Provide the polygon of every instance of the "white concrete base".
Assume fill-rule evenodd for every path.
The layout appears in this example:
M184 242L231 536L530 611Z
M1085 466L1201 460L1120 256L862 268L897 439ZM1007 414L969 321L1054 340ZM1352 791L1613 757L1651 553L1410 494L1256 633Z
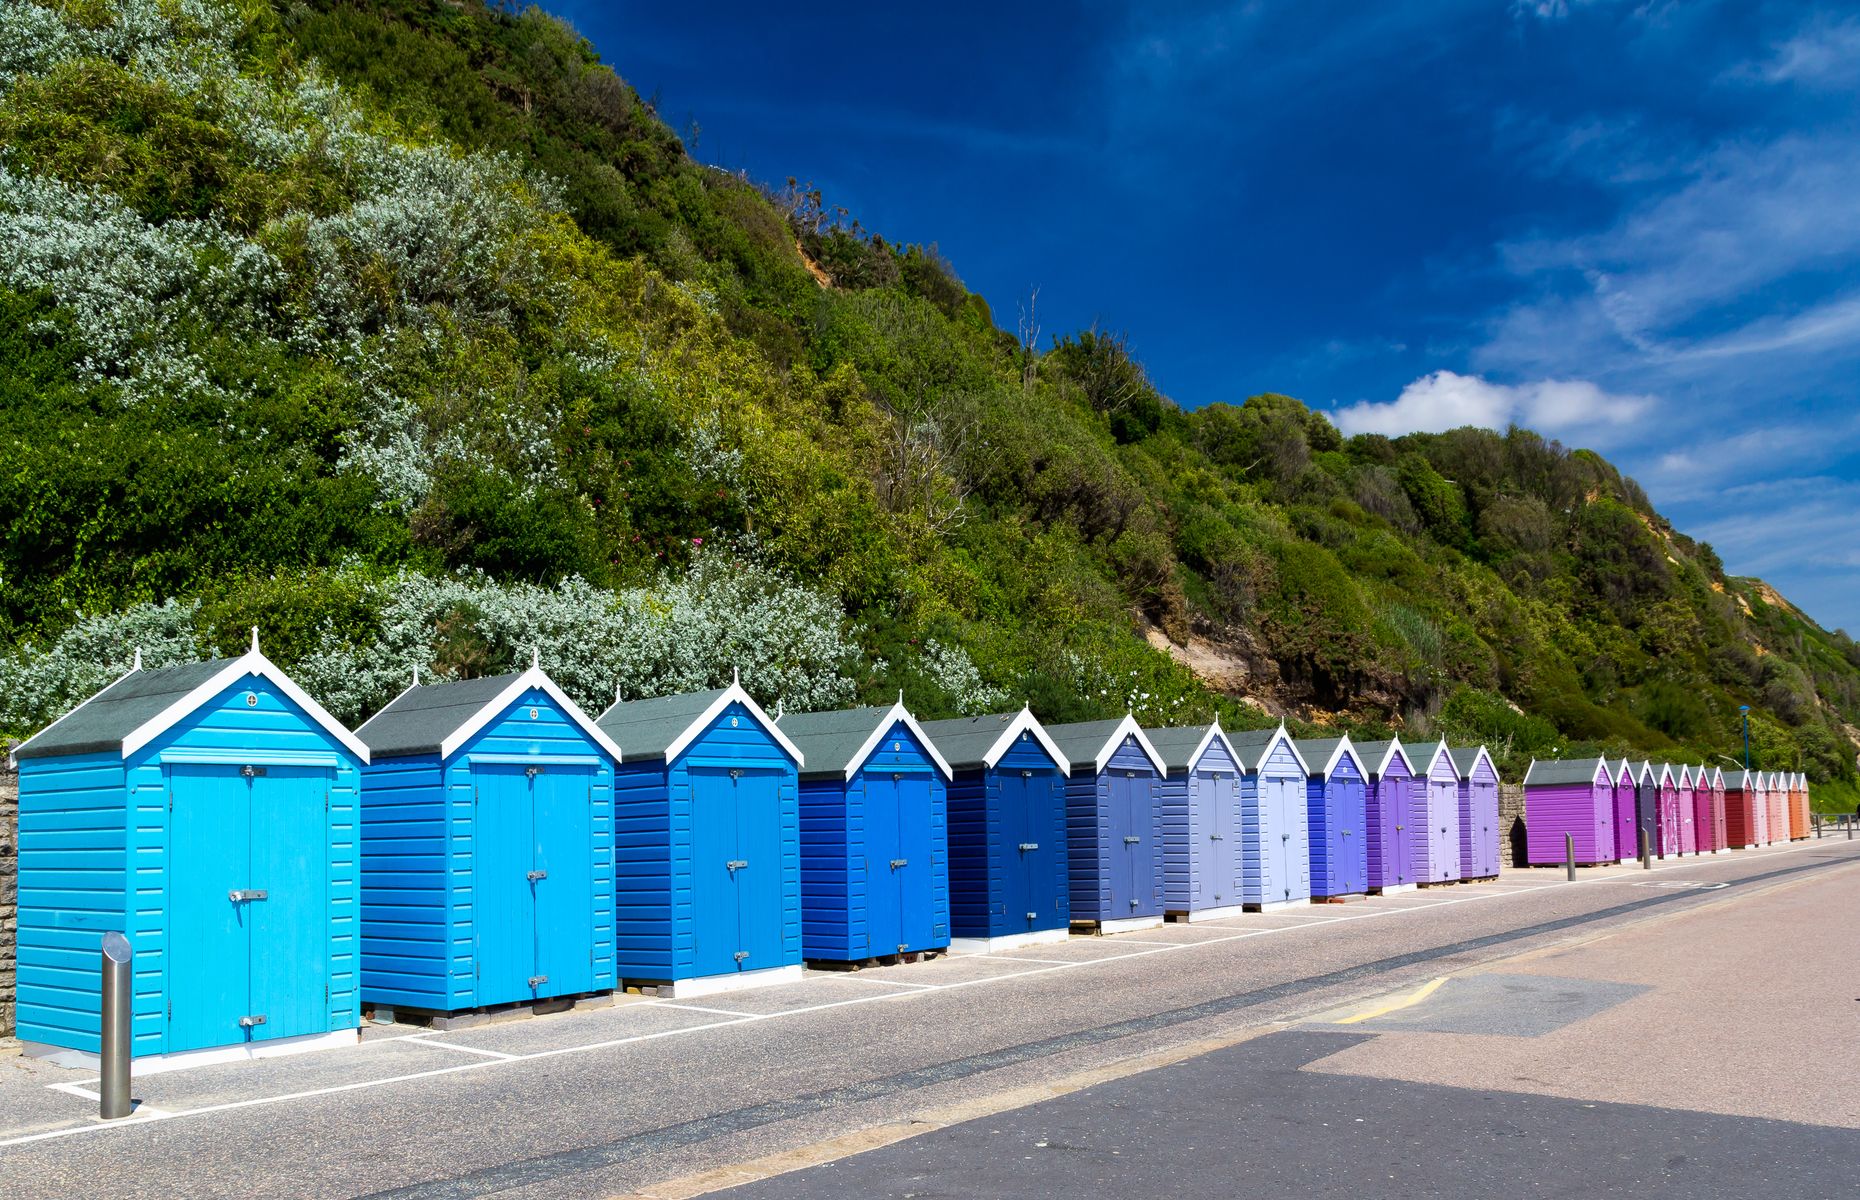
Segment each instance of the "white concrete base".
M975 938L952 937L948 950L952 956L967 954L986 954L1034 946L1063 943L1070 938L1070 928L1056 928L993 937Z
M1190 923L1228 918L1245 914L1244 906L1236 904L1193 910L1174 914Z
M359 1028L319 1034L310 1034L226 1047L216 1047L134 1058L131 1072L137 1076L156 1074L196 1067L291 1055L357 1045L360 1040ZM57 1066L94 1072L101 1068L98 1054L33 1042L21 1042L24 1054L41 1058Z
M800 982L804 977L804 967L799 963L786 966L673 981L668 984L657 984L657 994L660 998L689 999L767 986Z
M1293 908L1308 908L1312 906L1309 896L1278 901L1262 903L1254 907L1253 912L1266 913Z
M1153 915L1118 919L1098 922L1098 932L1105 935L1131 932L1162 927L1164 920L1161 915Z
M1413 883L1385 886L1378 889L1371 889L1376 894L1385 895L1391 895L1418 891L1418 885Z

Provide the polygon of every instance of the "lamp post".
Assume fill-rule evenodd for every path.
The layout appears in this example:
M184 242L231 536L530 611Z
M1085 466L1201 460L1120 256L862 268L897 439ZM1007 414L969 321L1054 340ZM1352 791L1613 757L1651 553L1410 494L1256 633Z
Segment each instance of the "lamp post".
M1739 709L1742 719L1744 768L1748 771L1750 764L1748 726L1748 713L1751 707L1747 705L1741 705Z

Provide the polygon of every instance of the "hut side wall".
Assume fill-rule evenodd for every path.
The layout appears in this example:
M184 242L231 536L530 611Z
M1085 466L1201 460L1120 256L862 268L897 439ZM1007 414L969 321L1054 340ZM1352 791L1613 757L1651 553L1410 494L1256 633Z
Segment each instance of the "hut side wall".
M103 932L127 926L127 873L123 761L114 753L22 760L19 774L18 979L17 1037L27 1040L96 1051L98 1034L99 990L97 960Z
M1607 785L1583 784L1533 785L1525 788L1527 851L1530 865L1558 865L1565 860L1565 835L1572 836L1576 862L1592 863L1614 858L1612 842L1605 848L1600 844L1600 829L1613 821L1613 789Z
M1003 888L1001 860L996 850L1000 842L1001 821L998 805L989 803L993 771L981 769L957 772L948 790L950 912L952 935L959 937L990 937L991 917L999 903Z
M361 776L361 946L362 994L365 1002L449 1010L470 1006L473 987L468 884L463 895L451 885L454 863L470 864L469 837L451 838L442 775L436 754L371 762Z

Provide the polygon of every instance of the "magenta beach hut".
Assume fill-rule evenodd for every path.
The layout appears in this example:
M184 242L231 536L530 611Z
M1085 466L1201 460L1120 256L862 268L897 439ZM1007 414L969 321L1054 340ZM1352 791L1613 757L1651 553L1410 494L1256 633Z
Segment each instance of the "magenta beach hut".
M1419 778L1399 740L1360 743L1356 747L1367 773L1366 814L1369 891L1385 894L1413 889L1416 885L1414 838L1411 831L1424 827L1427 819L1425 781Z
M1461 878L1460 843L1459 775L1447 743L1441 740L1428 751L1427 764L1421 775L1426 820L1413 830L1414 865L1417 882L1435 883L1456 881Z
M1527 859L1531 866L1562 864L1572 850L1576 864L1593 865L1615 861L1615 796L1614 775L1605 759L1596 758L1564 761L1532 762L1524 781L1525 796Z
M1655 764L1658 831L1658 852L1661 857L1676 857L1680 854L1677 773L1671 764Z
M1675 786L1678 815L1678 830L1679 850L1682 855L1698 853L1696 803L1693 770L1689 765L1680 765L1675 773Z

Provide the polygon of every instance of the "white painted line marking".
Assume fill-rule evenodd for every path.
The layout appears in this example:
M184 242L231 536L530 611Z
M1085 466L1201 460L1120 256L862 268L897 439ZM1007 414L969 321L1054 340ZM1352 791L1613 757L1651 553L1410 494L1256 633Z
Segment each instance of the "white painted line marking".
M100 1101L101 1097L99 1093L76 1083L55 1083L46 1085L49 1089L58 1091L81 1098L94 1101ZM95 1083L101 1081L93 1080L88 1082Z
M1333 916L1327 920L1290 926L1248 929L1200 942L1163 944L1124 955L1068 961L975 956L1005 962L1042 964L1023 971L935 985L921 985L918 991L879 994L762 1014L733 1014L726 1010L702 1009L672 1001L651 1001L631 1007L683 1008L726 1015L732 1019L597 1042L463 1063L454 1066L297 1092L176 1110L138 1109L149 1114L147 1120L173 1120L364 1090L435 1077L572 1054L585 1053L668 1038L694 1035L715 1029L813 1013L860 1004L906 1002L922 994L976 986L1082 968L1118 960L1199 948L1248 938L1295 932L1341 919ZM101 1125L87 1125L0 1140L0 1147L92 1134L147 1123L133 1120ZM1441 900L1427 907L1475 902L1479 900L1570 886L1567 880L1557 878L1511 890L1488 889ZM1753 854L1749 858L1768 857L1817 847L1812 841ZM1396 915L1420 910L1404 906L1372 910L1355 919ZM1636 872L1630 879L1664 871L1708 865L1688 862ZM1620 875L1580 878L1574 884L1619 881ZM1750 861L1733 858L1723 862Z
M696 1012L733 1017L753 1017L771 1015L700 1006L673 999L669 1000L644 1002L640 1007L654 1007Z
M520 1056L500 1051L461 1045L437 1040L428 1039L421 1044L462 1052L481 1055L504 1060L514 1060Z
M1002 955L974 956L988 958L999 962L1019 964L1023 963L1072 966L1085 962L1104 961L1100 959L1060 960L1055 960L1027 957ZM1014 976L1001 976L996 978L1011 978Z

